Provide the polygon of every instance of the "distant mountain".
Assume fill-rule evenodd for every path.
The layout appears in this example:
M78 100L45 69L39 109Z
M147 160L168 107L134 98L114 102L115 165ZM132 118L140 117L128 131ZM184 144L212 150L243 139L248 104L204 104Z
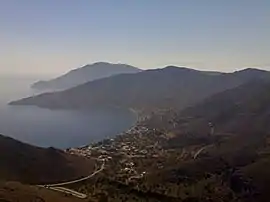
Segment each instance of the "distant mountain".
M32 88L40 90L62 90L77 86L78 85L91 81L102 78L108 77L113 75L131 73L136 73L141 71L141 70L135 67L129 65L123 64L114 64L102 62L86 65L80 68L72 70L64 75L48 81L41 81L37 82L32 85Z
M216 73L212 74L208 72L199 71L191 69L170 66L165 68L145 71L134 74L117 75L112 77L96 80L73 88L65 91L52 93L47 93L13 102L9 103L13 105L34 105L47 108L72 108L74 109L109 106L140 109L163 108L176 108L181 109L199 102L211 95L240 85L254 79L269 79L270 73L266 71L253 69L248 69L232 73Z
M66 181L79 178L83 176L87 176L91 171L94 167L94 163L86 160L82 158L64 153L63 151L52 148L45 149L29 145L18 141L11 138L0 135L0 181L18 181L26 183L32 183L36 184Z

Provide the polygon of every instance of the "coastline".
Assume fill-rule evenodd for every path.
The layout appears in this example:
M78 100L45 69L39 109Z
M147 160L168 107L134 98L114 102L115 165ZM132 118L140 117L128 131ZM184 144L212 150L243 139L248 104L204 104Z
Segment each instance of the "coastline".
M51 110L46 108L42 108L34 106L13 107L0 104L0 108L2 113L2 117L7 117L1 124L2 128L1 129L2 133L14 138L32 145L45 148L52 147L63 150L70 148L77 148L107 139L114 138L120 134L125 132L138 123L138 113L134 110L130 110L127 108L115 108L110 107L97 109L95 113L90 110L79 110L75 109L61 110ZM16 125L13 133L8 133L9 122ZM53 127L49 130L55 135L48 136L44 131L44 127L49 127ZM22 125L24 126L23 130L19 130L17 126ZM20 133L29 134L27 137L20 136ZM28 115L31 113L36 114L34 120L32 121L33 116ZM34 123L33 125L29 124L30 120ZM61 129L54 127L56 126L61 126ZM21 124L16 124L19 120ZM93 116L99 118L92 118ZM54 122L50 121L54 119Z
M133 126L137 125L137 123L138 123L140 118L139 111L136 110L132 108L128 108L129 111L134 114L136 118L135 119L135 123L130 127L135 127Z
M139 124L141 119L141 116L139 111L133 108L128 108L115 106L111 106L111 108L114 108L128 111L129 112L133 115L135 116L134 121L131 125L131 126L121 132L116 134L111 137L105 137L100 140L87 143L81 146L69 147L62 150L65 151L71 149L79 149L87 147L91 145L94 145L105 140L113 139L126 133Z
M88 143L82 146L76 147L72 147L65 149L64 148L64 152L65 150L74 148L75 149L79 149L84 148L89 146L94 145L105 140L113 139L122 135L126 133L131 130L137 126L138 126L138 125L143 117L141 114L141 112L133 108L127 108L114 106L113 108L117 108L125 110L127 110L135 116L135 120L133 124L130 127L123 131L119 133L114 135L113 137L106 137L101 140L94 142L96 141L89 143Z

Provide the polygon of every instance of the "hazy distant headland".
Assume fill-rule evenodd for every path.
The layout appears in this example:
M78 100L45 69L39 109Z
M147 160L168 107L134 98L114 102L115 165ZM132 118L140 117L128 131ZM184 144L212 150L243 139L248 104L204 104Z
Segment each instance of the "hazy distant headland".
M122 64L115 64L104 62L96 62L98 63L90 64L86 65L80 68L74 69L63 75L54 79L49 80L45 81L39 81L33 84L32 87L33 89L44 90L62 90L77 86L78 85L91 81L119 74L133 73L137 73L141 71L143 71L138 68L134 67L130 65Z

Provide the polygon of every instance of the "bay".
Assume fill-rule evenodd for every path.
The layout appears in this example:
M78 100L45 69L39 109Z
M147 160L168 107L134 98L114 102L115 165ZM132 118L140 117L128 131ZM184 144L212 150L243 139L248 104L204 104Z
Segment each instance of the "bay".
M53 147L62 149L72 147L77 147L89 144L89 143L99 141L105 138L110 138L130 128L136 122L136 115L129 110L119 109L95 109L88 111L64 110L56 110L44 109L33 106L10 106L6 103L10 101L37 94L42 92L36 92L30 89L30 85L36 80L29 78L22 78L18 77L14 78L0 78L0 134L6 135L27 143L43 147Z

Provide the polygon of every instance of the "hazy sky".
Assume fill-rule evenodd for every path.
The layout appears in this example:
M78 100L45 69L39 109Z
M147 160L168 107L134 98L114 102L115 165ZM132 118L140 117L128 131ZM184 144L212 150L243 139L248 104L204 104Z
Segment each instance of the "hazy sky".
M229 71L246 67L259 67L270 70L270 0L0 0L0 73L33 74L46 74L57 75L88 63L102 61L127 63L142 68L149 68L160 67L170 64L185 66L201 69L213 69L223 71Z

